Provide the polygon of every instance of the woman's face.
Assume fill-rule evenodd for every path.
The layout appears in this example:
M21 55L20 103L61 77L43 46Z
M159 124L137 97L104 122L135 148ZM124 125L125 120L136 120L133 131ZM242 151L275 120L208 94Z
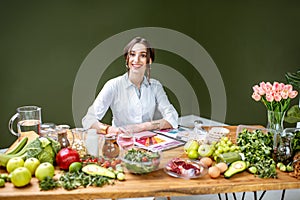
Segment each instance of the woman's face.
M138 43L134 45L131 50L128 54L128 66L130 70L131 73L137 73L143 75L144 75L146 69L147 59L147 50L145 46L145 45Z

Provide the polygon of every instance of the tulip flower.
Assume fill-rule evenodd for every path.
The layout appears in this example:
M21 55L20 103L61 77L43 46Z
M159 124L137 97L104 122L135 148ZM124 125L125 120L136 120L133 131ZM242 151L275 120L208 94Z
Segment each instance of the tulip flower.
M275 81L272 85L270 82L266 82L262 81L261 83L252 87L253 91L252 98L256 101L262 101L268 110L272 111L283 112L287 111L288 108L290 104L290 100L294 98L299 94L296 90L293 90L293 86L289 84L280 83Z

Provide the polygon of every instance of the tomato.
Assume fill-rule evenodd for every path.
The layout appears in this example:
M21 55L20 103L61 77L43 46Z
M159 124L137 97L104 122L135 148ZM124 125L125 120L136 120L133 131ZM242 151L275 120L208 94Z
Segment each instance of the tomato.
M111 161L111 164L110 164L113 169L114 167L114 170L117 164L116 160Z
M117 158L115 159L116 163L116 164L120 164L121 163L121 159Z
M105 159L102 157L99 157L98 161L101 165L102 164L105 162Z
M103 162L105 163L102 164L103 167L108 168L111 166L111 165L110 161L107 160Z
M148 158L145 156L143 157L142 158L142 162L148 162Z

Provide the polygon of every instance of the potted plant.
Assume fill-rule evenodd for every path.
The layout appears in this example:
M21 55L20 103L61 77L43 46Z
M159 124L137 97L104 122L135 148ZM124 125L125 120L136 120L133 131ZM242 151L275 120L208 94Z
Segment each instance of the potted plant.
M300 122L300 107L299 109L300 103L300 97L299 99L299 105L295 105L290 108L287 112L287 114L285 118L284 119L285 122L291 123L295 123ZM290 84L296 89L299 91L300 89L300 68L298 71L293 73L289 72L286 73L285 76L289 84Z

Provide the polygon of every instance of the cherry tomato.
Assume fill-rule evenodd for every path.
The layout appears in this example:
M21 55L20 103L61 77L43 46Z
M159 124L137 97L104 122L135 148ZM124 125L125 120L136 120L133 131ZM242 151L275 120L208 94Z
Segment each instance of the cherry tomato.
M148 158L145 156L143 157L142 158L142 162L148 162Z
M115 168L117 164L116 160L112 160L114 161L111 161L110 166L111 164L111 167L115 169Z
M105 163L102 164L103 167L108 168L111 166L111 165L110 161L107 160L103 162Z
M120 164L121 163L121 159L117 158L115 159L116 163L116 164Z

